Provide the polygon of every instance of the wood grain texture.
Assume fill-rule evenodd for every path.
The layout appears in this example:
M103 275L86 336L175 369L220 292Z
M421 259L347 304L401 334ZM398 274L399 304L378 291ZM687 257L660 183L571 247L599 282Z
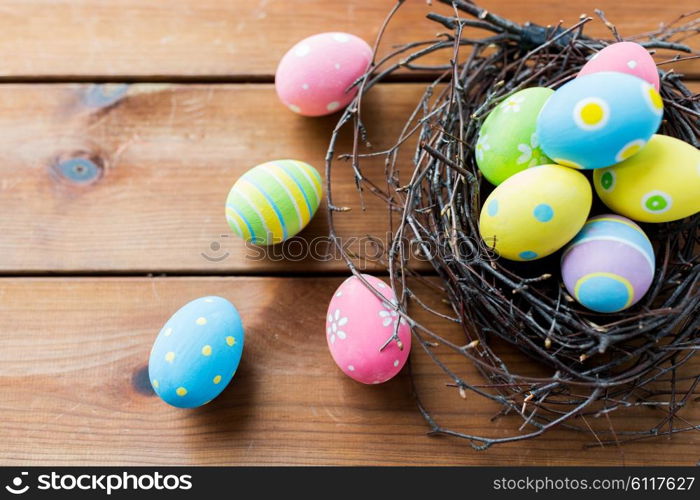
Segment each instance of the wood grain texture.
M362 386L341 374L327 352L323 323L328 299L342 280L338 278L158 278L0 279L0 404L2 414L0 460L2 465L77 464L94 465L225 464L542 465L696 464L700 434L696 432L616 447L583 449L582 444L594 441L593 436L557 430L535 440L499 446L477 453L461 440L425 436L427 428L414 403L407 373L382 386ZM146 367L151 344L164 321L185 302L206 294L219 294L232 300L240 310L246 329L246 347L238 373L226 391L214 402L197 410L179 410L163 404L149 389ZM520 419L508 417L489 423L497 408L470 394L464 401L419 349L413 349L412 362L420 395L442 424L460 429L497 435L516 432ZM662 417L661 412L645 409L625 415L624 425L651 425ZM478 374L461 360L440 352L446 361L470 382L482 380ZM520 370L531 370L530 362L516 354L504 352L504 359ZM695 402L679 414L695 424L700 417L700 406ZM460 328L434 324L440 333L458 339ZM589 419L593 428L608 425L594 419Z
M271 158L290 157L308 162L322 170L329 134L338 116L310 120L295 116L278 103L271 84L208 84L204 81L271 82L279 58L295 41L319 31L348 30L371 42L393 1L329 0L193 1L4 0L0 9L0 81L123 81L204 82L197 85L143 83L133 85L5 84L0 90L0 274L169 273L279 275L313 272L314 277L86 278L0 278L0 465L320 464L367 465L594 465L697 464L698 432L616 447L582 448L595 437L558 430L536 440L499 446L478 454L461 440L425 436L428 428L416 408L407 372L383 386L364 387L343 376L328 355L323 330L326 305L341 278L326 275L347 273L343 262L282 257L279 253L264 258L231 237L223 216L223 202L232 183L247 169ZM232 385L214 403L191 412L165 406L150 390L146 366L151 345L162 324L181 304L208 293L230 298L242 313L248 334L243 361ZM653 0L481 0L482 6L521 22L572 23L595 7L602 8L624 36L648 30L698 6L696 0L679 0L662 4ZM424 353L415 348L411 363L420 397L442 425L466 432L512 435L521 420L509 417L490 422L498 408L473 395L463 401ZM375 150L388 146L424 88L419 84L390 84L377 87L368 98L364 118ZM385 218L368 195L368 213L360 212L350 168L334 169L334 202L354 208L353 216L339 218L339 232L347 237L381 233ZM427 6L425 0L407 0L386 38L383 50L398 43L433 37L439 27L423 18L429 10L449 12L443 5ZM615 423L651 427L664 414L646 409L612 418ZM306 243L328 234L323 207L301 237ZM439 352L450 366L470 381L482 380L472 367L450 353ZM521 371L544 370L505 347L502 358ZM461 330L416 313L417 318L459 343ZM697 400L680 414L696 425L700 417ZM678 65L678 69L700 77L700 61ZM608 37L602 22L594 21L587 33ZM383 164L365 164L368 173L381 177ZM606 430L606 420L587 421L595 431ZM343 137L338 150L347 150L350 138Z
M98 2L91 0L4 0L0 12L0 53L3 57L0 76L7 78L92 78L127 77L159 79L190 77L219 78L271 78L281 56L299 39L321 31L346 31L354 33L368 41L373 41L381 23L394 1L332 0L289 1L285 0L231 1L209 0L173 0L167 1L117 0ZM616 23L622 35L627 36L651 30L681 14L697 8L697 0L679 0L663 3L652 0L573 0L565 2L554 0L481 0L479 5L519 22L531 20L543 25L554 24L561 20L570 25L583 13L591 15L596 7L605 11L609 19ZM428 6L426 0L407 0L387 35L385 47L431 37L442 28L424 18L428 11L451 12L445 5ZM609 31L597 19L587 30L592 35L610 38ZM699 74L700 63L695 61L684 66L685 70Z
M278 102L271 85L161 85L140 84L129 87L114 86L62 85L6 85L0 93L0 213L14 215L4 221L0 242L0 270L8 272L128 272L286 272L346 269L338 259L322 261L315 257L328 250L325 202L305 231L295 238L304 244L282 246L288 259L282 259L279 247L262 259L257 249L249 248L229 230L224 215L224 203L230 187L240 175L257 164L277 158L291 158L308 162L322 172L329 138L338 116L310 120L293 114ZM375 150L388 146L417 102L424 85L393 84L375 89L368 100L364 116ZM369 210L362 212L349 163L334 169L334 200L337 205L353 207L353 217L340 218L340 234L348 237L380 232L387 215L373 196L367 196ZM383 159L366 164L367 173L383 174ZM349 151L349 136L339 143L337 151ZM312 257L296 258L307 249Z

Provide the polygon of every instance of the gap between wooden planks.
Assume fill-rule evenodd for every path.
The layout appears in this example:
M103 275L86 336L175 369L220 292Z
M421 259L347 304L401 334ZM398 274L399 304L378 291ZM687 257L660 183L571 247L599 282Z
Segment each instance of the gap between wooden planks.
M621 449L611 446L582 449L584 443L596 442L594 436L556 430L534 440L493 447L485 452L475 452L462 440L426 436L427 428L414 403L407 373L382 386L362 386L343 375L335 366L326 347L324 323L327 300L342 280L338 278L238 278L108 278L0 279L0 412L0 464L7 465L329 464L434 465L601 465L696 464L700 434L696 432L634 443ZM244 356L237 375L221 397L201 409L182 410L169 407L151 393L146 368L152 341L166 319L186 301L206 294L218 294L231 300L240 310L246 329ZM490 422L498 407L470 393L462 400L446 378L418 347L413 349L412 364L420 395L439 423L458 430L497 435L516 432L521 419L506 417ZM663 412L642 408L612 416L616 426L652 426L662 418ZM439 348L435 350L461 377L478 384L483 378L462 359ZM502 358L521 373L541 373L526 359L505 349ZM462 334L458 326L432 321L435 331L458 343ZM678 414L694 423L700 416L700 407L696 403ZM606 429L606 419L589 417L588 422L594 429ZM425 314L416 311L418 321L427 321Z
M108 78L138 80L210 80L229 79L233 81L271 79L280 58L298 40L320 31L348 31L373 43L382 21L395 1L343 0L264 0L258 1L172 0L165 2L144 2L140 0L113 0L107 3L88 0L5 0L0 15L0 54L4 55L0 78L7 80L76 79L91 80ZM583 13L594 16L594 8L602 9L624 37L656 29L659 24L698 8L697 0L676 0L672 2L629 0L479 0L482 7L521 23L528 21L555 25L562 19L566 25L573 25ZM443 27L424 18L427 13L433 11L449 15L454 11L435 1L431 7L425 0L407 0L388 30L382 52L387 52L396 44L428 39L443 31ZM608 29L596 18L585 30L590 36L612 38ZM686 72L700 75L700 60L678 66Z
M130 86L52 85L4 85L0 94L0 213L5 214L0 242L0 273L8 275L76 274L143 274L147 273L218 274L346 273L346 265L337 258L326 260L317 257L328 247L325 203L299 239L300 244L272 249L264 258L258 250L248 248L228 230L222 206L232 183L250 167L271 159L288 157L308 162L322 171L329 135L339 116L309 119L292 114L277 101L272 85L174 85L138 84ZM354 242L353 250L371 252L366 239L350 240L372 234L387 243L387 210L370 194L365 195L368 211L362 212L349 163L336 162L333 172L334 203L354 210L336 217L340 236ZM391 146L417 102L426 84L384 84L373 89L365 100L363 115L375 152ZM381 185L384 169L382 159L363 162L363 171ZM89 160L97 169L75 173L70 162L79 159ZM350 151L350 136L345 136L338 145L337 153ZM700 84L692 81L691 89L698 92ZM297 258L304 251L311 256Z

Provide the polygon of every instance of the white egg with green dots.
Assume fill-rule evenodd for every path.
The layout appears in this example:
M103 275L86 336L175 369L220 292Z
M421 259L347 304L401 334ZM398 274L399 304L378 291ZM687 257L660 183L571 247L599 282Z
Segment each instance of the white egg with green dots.
M226 219L232 231L248 242L258 245L271 245L283 242L299 233L311 220L318 208L322 197L321 177L317 170L308 164L300 161L285 159L263 163L247 171L232 187L226 201Z
M173 406L183 408L194 408L207 403L218 396L227 386L237 370L242 354L244 342L244 330L238 311L228 300L215 296L208 296L191 301L173 314L160 331L153 345L149 361L149 377L155 393L164 401Z

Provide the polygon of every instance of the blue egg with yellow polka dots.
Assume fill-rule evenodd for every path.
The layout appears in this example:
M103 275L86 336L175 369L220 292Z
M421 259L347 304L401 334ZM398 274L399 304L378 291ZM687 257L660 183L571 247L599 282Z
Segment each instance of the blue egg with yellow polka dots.
M663 113L663 100L653 85L642 79L629 74L614 72L598 72L579 77L569 82L557 90L544 105L537 119L537 134L541 149L558 164L579 169L593 169L605 167L624 161L641 151L659 127Z
M235 307L226 299L215 296L208 296L191 301L176 312L165 324L154 342L149 361L149 377L155 393L164 401L173 406L183 408L194 408L207 403L218 396L233 378L241 358L244 342L244 332L240 316Z

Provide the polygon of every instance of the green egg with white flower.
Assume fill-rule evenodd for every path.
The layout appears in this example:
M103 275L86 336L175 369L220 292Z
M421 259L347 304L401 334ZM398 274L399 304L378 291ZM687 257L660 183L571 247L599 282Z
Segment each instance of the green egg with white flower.
M553 163L540 148L536 132L536 122L540 111L554 91L543 87L533 87L516 92L504 100L490 112L480 129L475 151L477 165L486 179L494 185L498 185L513 175L530 167Z

